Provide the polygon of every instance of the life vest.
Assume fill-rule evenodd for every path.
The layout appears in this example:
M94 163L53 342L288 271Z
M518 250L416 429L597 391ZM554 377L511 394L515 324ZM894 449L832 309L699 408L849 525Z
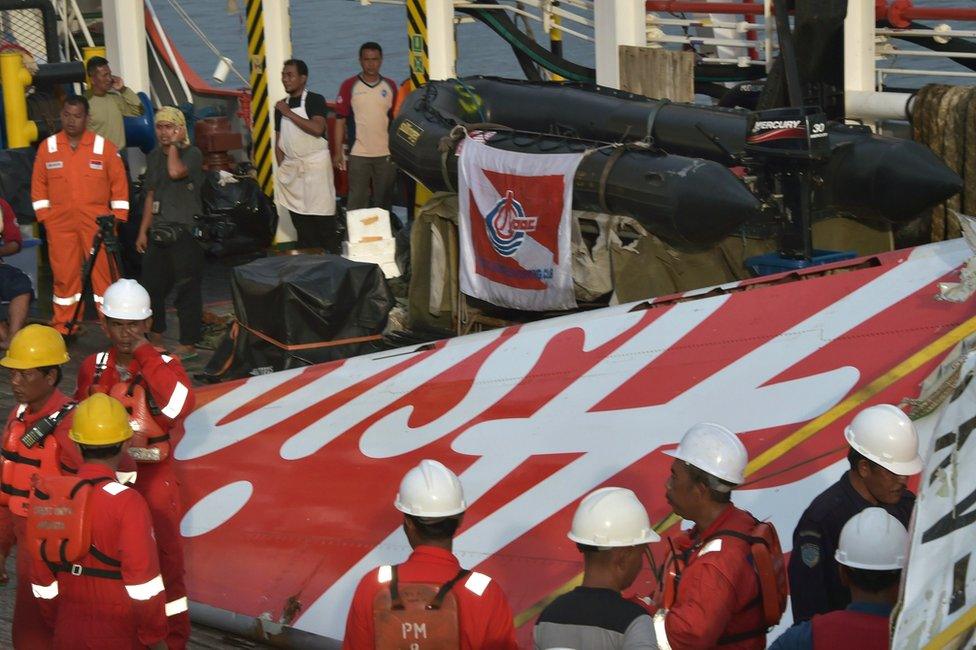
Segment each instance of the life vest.
M470 574L469 570L461 569L453 579L442 585L419 583L399 584L396 566L381 568L381 573L386 570L392 571L390 581L375 595L373 609L375 648L386 650L456 650L460 645L460 635L457 602L451 591L455 584Z
M719 640L719 644L729 643L764 634L768 628L777 624L785 611L787 598L789 592L787 572L780 543L775 528L771 523L757 520L753 529L747 533L731 530L719 530L690 547L679 551L673 546L661 568L655 600L662 609L670 609L675 602L682 573L686 567L692 554L712 540L723 537L732 537L743 540L749 546L751 562L758 576L760 595L749 607L760 607L762 611L763 628Z
M107 367L109 355L106 351L96 354L95 371L89 393L106 392L123 404L130 416L130 424L133 430L133 436L127 452L138 463L156 463L165 460L170 452L169 433L163 430L155 419L160 413L150 394L143 385L141 376L137 375L128 382L118 382L107 391L99 383L101 376Z
M63 476L47 476L39 479L31 494L27 517L26 547L35 558L45 562L54 573L60 572L112 579L121 579L120 562L98 551L91 543L93 510L91 503L91 495L100 483L111 482L110 478L83 479ZM84 567L76 563L90 555L110 568Z
M26 516L31 487L35 476L59 476L63 473L74 473L73 469L59 465L59 445L55 436L51 435L60 423L76 406L76 402L68 402L57 411L41 419L28 429L24 421L27 406L21 406L7 428L0 453L4 460L0 474L0 505L7 505L12 513L19 516Z

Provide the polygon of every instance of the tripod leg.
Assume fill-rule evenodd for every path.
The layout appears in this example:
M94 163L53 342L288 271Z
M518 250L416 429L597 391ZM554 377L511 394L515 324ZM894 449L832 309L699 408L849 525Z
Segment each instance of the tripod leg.
M102 237L101 232L96 232L87 259L83 262L81 270L82 280L81 299L77 302L73 316L66 326L67 331L65 337L69 338L73 336L76 328L83 316L83 312L88 296L93 295L92 272L97 254L102 246Z

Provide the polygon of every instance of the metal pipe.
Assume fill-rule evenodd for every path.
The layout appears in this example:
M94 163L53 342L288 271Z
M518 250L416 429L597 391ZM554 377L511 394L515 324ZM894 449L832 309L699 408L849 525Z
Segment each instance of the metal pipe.
M970 59L976 59L976 52L938 52L915 50L891 49L880 50L880 54L887 56L932 57ZM934 77L940 74L936 71L931 71Z
M868 121L893 120L906 120L910 119L914 103L915 95L910 93L861 91L849 90L845 94L845 104L847 117L860 119Z
M876 35L890 36L898 38L903 37L913 37L934 38L938 37L951 38L976 38L976 30L954 30L943 32L938 32L933 29L896 29L880 28L875 31Z
M886 68L878 68L878 73L884 75L926 76L927 77L949 77L972 78L976 78L976 72L950 71L926 70Z
M672 13L703 13L745 15L764 15L764 4L757 3L709 2L678 0L647 0L646 5L647 11Z
M147 10L162 43L168 60L171 64L172 70L177 78L186 97L186 101L192 103L193 97L177 60L175 56L168 36L161 26L153 6L151 0L145 0L145 6ZM174 95L174 102L178 103L176 99Z
M976 21L976 9L970 8L936 7L915 7L910 0L896 0L888 8L887 17L889 22L896 27L908 27L913 20L943 20Z
M651 36L649 31L648 40L659 43L682 44L705 45L719 45L733 47L750 48L754 46L754 42L744 39L729 39L698 37L691 37L664 35Z
M713 21L705 19L666 19L660 18L653 14L648 14L647 21L649 25L681 26L694 27L704 27L734 30L740 33L745 33L753 31L758 31L767 29L766 25L759 23L749 23L744 21L736 22L729 22Z
M94 42L84 18L84 16L79 7L76 0L71 0L71 7L75 17L78 22L87 46L90 47L94 45Z

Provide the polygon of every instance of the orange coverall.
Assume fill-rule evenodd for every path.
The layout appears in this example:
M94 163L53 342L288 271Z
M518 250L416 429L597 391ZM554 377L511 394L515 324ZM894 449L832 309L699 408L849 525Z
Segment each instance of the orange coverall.
M126 221L128 217L128 185L124 166L115 146L104 138L90 131L85 131L76 149L72 149L67 136L62 130L39 144L32 175L31 196L37 219L46 228L53 279L53 313L52 326L64 334L81 297L82 287L81 266L87 258L98 227L96 220L98 216L113 214L118 221ZM102 249L97 256L92 272L92 283L96 303L101 303L101 296L112 281L106 252Z

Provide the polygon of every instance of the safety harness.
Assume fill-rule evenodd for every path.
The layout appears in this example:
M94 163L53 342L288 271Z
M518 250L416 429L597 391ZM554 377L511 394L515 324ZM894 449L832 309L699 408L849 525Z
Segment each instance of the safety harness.
M442 585L419 583L399 584L398 566L384 567L392 572L386 589L380 589L374 600L374 630L377 648L409 650L419 648L426 650L453 650L459 647L460 637L457 603L451 591L455 585L470 574L469 570L462 569L450 580Z
M91 543L91 494L99 484L113 481L108 477L80 480L69 477L46 477L39 482L32 492L28 514L27 540L30 551L48 566L53 573L69 573L75 576L85 576L121 580L120 561L101 552ZM77 563L89 554L110 568L87 567Z
M137 373L127 382L118 382L107 391L109 395L120 401L133 418L133 439L128 450L129 455L137 462L158 462L168 457L170 436L168 431L163 431L156 422L154 418L161 415L161 410L155 402L141 374ZM108 365L109 352L101 352L96 355L94 372L90 392L99 392L101 378Z

